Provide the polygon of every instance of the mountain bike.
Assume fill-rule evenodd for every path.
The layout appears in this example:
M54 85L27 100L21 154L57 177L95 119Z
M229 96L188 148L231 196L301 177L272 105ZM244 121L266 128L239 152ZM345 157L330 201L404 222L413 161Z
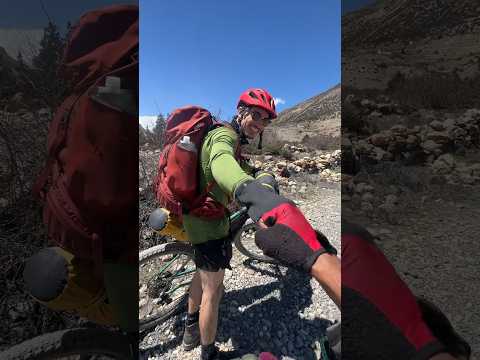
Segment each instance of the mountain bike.
M194 262L194 249L190 243L174 239L170 241L147 249L139 253L139 328L141 333L163 322L185 310L188 297L188 289L196 270ZM254 234L256 230L256 225L248 216L246 208L242 208L231 215L230 220L233 243L238 251L247 257L262 262L277 264L276 260L264 255L254 242Z
M58 331L39 336L16 345L5 351L0 353L1 360L35 360L58 359L77 359L81 360L94 359L105 359L132 360L136 358L138 349L133 349L133 344L128 337L119 331L115 331L106 329L81 327Z

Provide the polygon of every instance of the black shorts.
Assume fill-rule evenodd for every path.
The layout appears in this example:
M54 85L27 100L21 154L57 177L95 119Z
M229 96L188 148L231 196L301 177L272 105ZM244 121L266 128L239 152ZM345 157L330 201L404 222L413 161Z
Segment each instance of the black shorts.
M231 270L230 263L232 256L232 245L230 237L220 239L207 241L207 242L193 245L194 251L194 259L197 269L212 272L217 272L221 269L225 269L227 268Z

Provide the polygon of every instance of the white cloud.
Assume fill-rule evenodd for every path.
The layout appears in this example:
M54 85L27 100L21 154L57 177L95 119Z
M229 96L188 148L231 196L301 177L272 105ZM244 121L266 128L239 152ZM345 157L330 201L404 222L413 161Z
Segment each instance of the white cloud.
M274 98L275 105L284 104L285 104L285 100L281 98Z
M145 128L149 128L151 131L155 125L155 124L157 117L156 115L149 115L147 116L139 116L139 121L141 125Z

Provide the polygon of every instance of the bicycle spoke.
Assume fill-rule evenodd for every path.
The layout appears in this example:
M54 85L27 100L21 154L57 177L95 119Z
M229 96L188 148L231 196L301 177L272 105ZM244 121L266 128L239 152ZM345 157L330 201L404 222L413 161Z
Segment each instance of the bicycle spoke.
M164 293L165 294L167 295L173 292L182 287L189 286L190 284L190 282L186 282L182 283L178 285L174 288Z
M186 253L172 253L160 254L140 266L140 280L141 286L139 290L140 294L140 320L146 322L174 313L174 311L185 297L194 274L196 270L193 264L192 254Z
M184 275L193 273L197 270L195 269L191 269L189 270L185 270L184 272L178 273L177 274L173 276L173 278L178 277L184 276Z

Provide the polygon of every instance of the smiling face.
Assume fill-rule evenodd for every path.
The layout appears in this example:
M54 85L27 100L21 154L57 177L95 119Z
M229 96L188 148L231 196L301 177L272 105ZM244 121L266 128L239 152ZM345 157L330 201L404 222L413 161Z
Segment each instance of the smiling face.
M240 123L241 128L243 132L248 138L253 139L261 132L265 129L264 128L270 124L269 114L264 109L257 107L253 106L248 108L243 118Z

